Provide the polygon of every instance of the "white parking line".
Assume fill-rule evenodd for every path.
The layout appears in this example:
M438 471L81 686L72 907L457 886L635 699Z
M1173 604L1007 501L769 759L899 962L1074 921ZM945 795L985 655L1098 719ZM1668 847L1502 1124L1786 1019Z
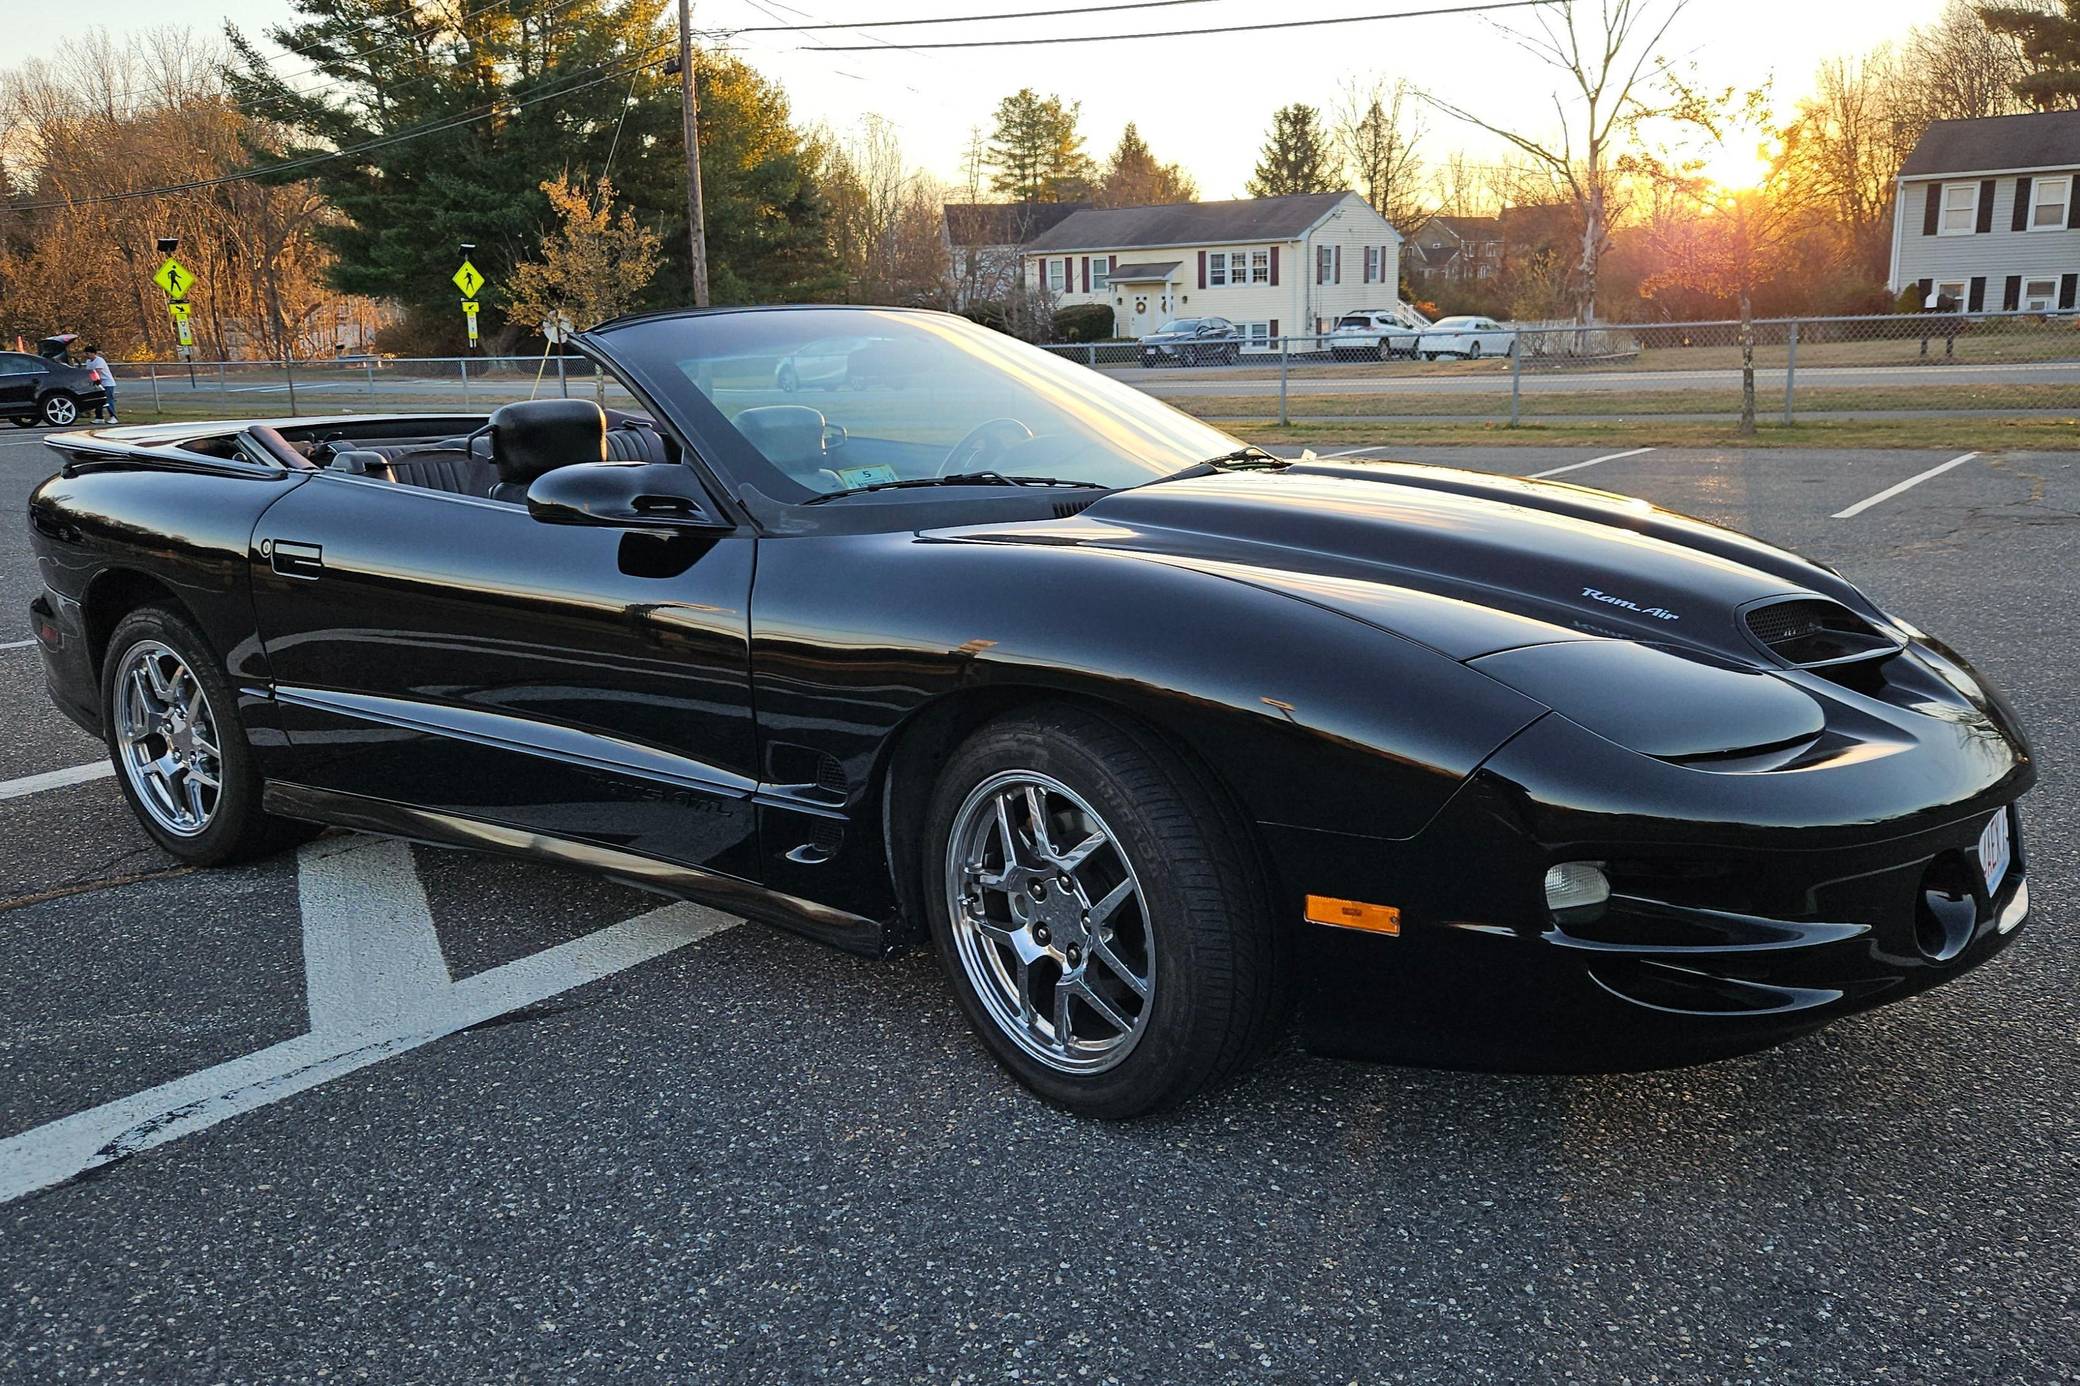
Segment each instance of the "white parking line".
M1922 483L1975 459L1982 454L1976 452L1970 452L1934 467L1894 485L1835 514L1830 518L1839 519L1852 518Z
M313 1032L347 1029L401 1016L437 997L453 983L408 845L401 841L358 836L320 839L299 849L298 897L303 921L307 1000Z
M0 782L0 800L23 797L48 790L113 776L113 767L110 761L102 760L96 762L49 771Z
M0 651L10 651L34 647L38 642L34 639L28 639L19 641L0 643Z
M1651 447L1644 447L1595 458L1532 474L1531 479L1544 479L1596 466L1605 463L1645 454L1656 450Z
M331 843L350 867L323 851L302 859L321 879L316 889L299 895L317 907L304 917L306 946L328 957L314 972L331 992L313 996L313 1032L24 1132L0 1142L0 1204L195 1132L666 954L742 922L691 903L671 904L526 958L411 996L374 1018L346 1014L342 1004L349 995L367 999L377 978L399 974L378 952L401 935L433 932L422 886L409 866L380 877L373 868L396 861L387 844L348 838ZM427 968L422 955L409 986L423 987ZM362 890L357 898L340 892L347 885Z

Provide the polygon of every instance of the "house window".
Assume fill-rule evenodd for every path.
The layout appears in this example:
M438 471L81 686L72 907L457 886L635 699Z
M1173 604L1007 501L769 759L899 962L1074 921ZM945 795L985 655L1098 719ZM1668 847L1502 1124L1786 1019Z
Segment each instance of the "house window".
M1944 184L1940 230L1942 236L1971 235L1976 231L1980 187L1978 183Z
M1268 284L1270 280L1270 256L1269 249L1250 251L1251 283Z
M2021 303L2022 310L2030 312L2047 312L2056 311L2058 306L2060 283L2056 277L2028 279L2024 282Z
M1240 322L1235 325L1243 337L1247 348L1260 350L1269 348L1270 340L1270 324L1266 322Z
M1227 255L1222 252L1215 252L1208 255L1207 262L1207 281L1209 286L1224 286L1228 283L1227 268Z
M1320 244L1317 248L1317 260L1316 283L1327 284L1331 279L1333 272L1333 246Z
M2066 229L2072 189L2072 180L2069 176L2036 180L2032 186L2032 205L2029 226L2032 230L2061 230Z
M1103 293L1109 290L1110 261L1108 256L1100 255L1091 258L1090 283L1089 288L1092 293Z
M1048 291L1058 293L1064 292L1066 283L1067 259L1049 258L1045 261Z
M1926 307L1947 312L1963 311L1967 301L1969 287L1967 281L1949 281L1935 283L1932 300Z

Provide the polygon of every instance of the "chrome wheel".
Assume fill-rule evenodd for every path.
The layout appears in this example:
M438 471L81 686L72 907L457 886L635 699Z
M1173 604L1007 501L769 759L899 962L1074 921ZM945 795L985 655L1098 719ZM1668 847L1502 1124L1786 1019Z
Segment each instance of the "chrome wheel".
M51 426L66 426L76 421L78 414L77 406L70 397L62 395L53 395L46 398L43 405L43 413L46 420Z
M116 757L137 799L157 825L172 834L192 838L208 829L221 794L222 759L215 717L202 686L183 656L165 644L148 640L130 647L116 676L114 691Z
M1114 834L1088 803L1058 781L1037 772L1014 770L991 775L969 793L954 818L945 865L945 887L956 955L992 1021L1025 1052L1053 1069L1070 1073L1097 1073L1121 1063L1144 1033L1151 1013L1155 975L1154 940L1139 879Z

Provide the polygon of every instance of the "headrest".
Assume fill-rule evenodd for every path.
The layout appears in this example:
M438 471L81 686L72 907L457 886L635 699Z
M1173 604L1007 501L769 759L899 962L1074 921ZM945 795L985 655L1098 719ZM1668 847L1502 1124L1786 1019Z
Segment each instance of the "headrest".
M571 399L514 402L497 409L490 418L493 459L502 482L524 485L561 466L606 460L606 421L601 408L593 402Z
M329 466L331 470L357 475L367 475L372 473L387 474L391 459L383 453L370 450L349 449L333 452Z
M745 409L734 418L734 425L754 447L771 462L783 468L805 466L821 467L825 457L827 424L824 415L815 408L799 405L773 405Z

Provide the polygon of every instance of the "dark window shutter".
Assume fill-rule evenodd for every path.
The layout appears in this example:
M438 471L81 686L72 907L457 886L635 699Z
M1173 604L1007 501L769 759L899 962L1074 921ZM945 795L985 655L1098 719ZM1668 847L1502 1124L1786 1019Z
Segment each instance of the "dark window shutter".
M1280 284L1280 247L1273 245L1269 251L1269 284L1275 287ZM1274 325L1272 332L1275 337L1277 331Z
M1108 266L1108 274L1116 272L1118 265L1117 254L1107 256Z
M1269 321L1268 326L1268 334L1271 339L1277 339L1280 335L1279 324L1279 320L1275 319ZM1276 250L1274 248L1273 253L1275 265Z
M1090 288L1090 256L1081 257L1082 291L1088 293Z
M1203 290L1207 287L1207 265L1208 253L1202 250L1197 254L1197 267L1198 287Z
M1993 220L1993 201L1997 184L1996 180L1989 179L1981 181L1977 214L1976 234L1986 234L1992 230Z
M2080 177L2076 177L2075 182L2069 189L2069 206L2068 229L2080 229Z
M2061 281L2059 305L2062 310L2072 310L2080 305L2080 274L2069 273L2062 276Z
M2033 181L2028 175L2016 179L2015 200L2011 221L2011 230L2017 232L2027 231L2029 225L2030 207Z
M1927 186L1924 214L1923 229L1923 236L1934 236L1938 234L1940 227L1942 184L1936 183Z
M2018 275L2011 275L2006 278L2003 291L2003 311L2013 312L2019 310L2022 287L2022 278Z
M1987 280L1983 275L1970 280L1967 310L1975 313L1984 311L1985 307Z
M1933 300L1934 292L1934 282L1932 278L1923 278L1918 283L1924 309L1933 309L1936 305Z
M1332 283L1341 284L1341 248L1338 244L1332 248Z

